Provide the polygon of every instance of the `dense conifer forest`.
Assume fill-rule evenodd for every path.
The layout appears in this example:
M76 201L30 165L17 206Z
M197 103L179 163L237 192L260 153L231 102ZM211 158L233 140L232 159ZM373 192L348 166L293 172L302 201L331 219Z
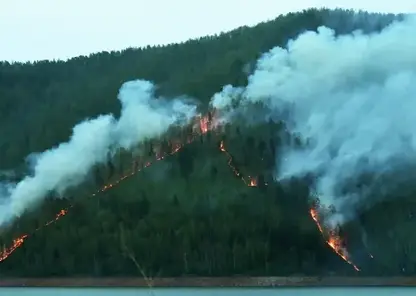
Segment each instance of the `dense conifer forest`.
M1 231L0 242L6 252L17 237L29 232L29 237L6 258L0 257L0 273L1 277L114 276L135 276L143 273L150 277L188 276L283 275L388 275L411 274L416 271L416 252L413 248L415 223L412 212L414 202L410 195L398 200L388 200L362 212L358 218L344 225L340 233L344 239L353 260L362 270L358 273L328 246L310 215L310 192L304 180L294 180L285 186L273 181L273 170L282 137L290 137L279 122L247 125L243 119L224 126L222 132L210 132L196 135L191 143L160 161L154 161L158 153L175 152L175 144L188 141L189 132L172 130L161 138L142 143L139 154L129 151L121 151L105 165L97 166L81 186L70 189L61 199L51 194L42 205L24 214L10 227ZM338 10L308 10L298 13L291 13L252 27L242 27L229 32L172 45L141 48L131 48L118 52L103 52L61 61L41 61L33 63L0 63L0 179L18 180L28 173L25 158L33 152L41 152L68 140L73 126L84 119L107 113L119 114L120 110L117 93L123 82L138 78L153 81L158 87L159 94L169 97L185 94L200 101L200 108L205 112L212 96L226 84L245 85L255 62L262 53L277 45L284 46L288 40L307 30L315 30L322 25L331 27L340 35L360 28L367 32L378 31L400 16ZM154 163L107 190L91 196L98 189L115 182L131 170L145 165L149 160ZM40 227L55 217L60 210L69 208L59 220L46 227Z

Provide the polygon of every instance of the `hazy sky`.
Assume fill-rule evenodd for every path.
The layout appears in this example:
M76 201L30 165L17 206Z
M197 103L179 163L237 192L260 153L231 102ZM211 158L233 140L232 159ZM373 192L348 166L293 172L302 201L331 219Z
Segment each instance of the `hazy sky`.
M152 44L165 44L229 30L242 25L253 25L261 21L272 19L280 14L311 7L350 8L386 12L416 12L416 0L377 1L373 0L293 0L289 1L277 0L212 0L208 1L188 0L99 0L0 0L0 60L19 61L46 59L66 59L78 55L107 50L115 50Z

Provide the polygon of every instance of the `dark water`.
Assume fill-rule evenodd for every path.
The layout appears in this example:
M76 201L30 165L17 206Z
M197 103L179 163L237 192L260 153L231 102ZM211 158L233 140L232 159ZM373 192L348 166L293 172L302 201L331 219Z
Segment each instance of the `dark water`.
M263 296L269 296L273 295L284 296L339 296L345 296L349 295L360 296L374 295L381 296L393 295L404 296L416 295L416 288L289 288L239 289L235 288L221 289L197 289L191 288L187 289L173 288L140 289L127 289L109 288L103 289L89 288L85 289L71 288L63 288L59 289L53 288L0 288L0 296L11 296L90 296L142 296L147 295L152 296L206 296L210 295L223 296L246 296L250 295Z

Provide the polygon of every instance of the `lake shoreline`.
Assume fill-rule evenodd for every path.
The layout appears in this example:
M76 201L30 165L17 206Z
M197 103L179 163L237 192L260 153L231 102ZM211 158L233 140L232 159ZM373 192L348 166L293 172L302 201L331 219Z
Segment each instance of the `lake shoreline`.
M416 277L337 277L332 277L188 277L166 278L155 278L147 282L142 278L134 277L124 278L117 278L113 277L109 278L43 278L6 278L0 279L0 287L86 287L179 287L205 287L209 288L222 287L318 287L354 287L361 286L365 287L390 286L411 286L416 287Z

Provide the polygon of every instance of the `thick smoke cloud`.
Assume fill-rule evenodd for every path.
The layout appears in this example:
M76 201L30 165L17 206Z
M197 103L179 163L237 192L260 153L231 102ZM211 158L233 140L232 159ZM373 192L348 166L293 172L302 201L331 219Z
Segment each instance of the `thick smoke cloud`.
M240 107L255 102L262 102L277 114L291 114L285 119L288 131L301 137L304 144L301 150L286 146L275 174L278 181L312 174L315 178L315 190L324 205L333 205L337 211L329 220L333 223L342 223L353 217L355 207L371 204L375 192L379 199L410 178L409 169L416 166L416 48L416 18L412 17L400 22L395 22L380 32L366 35L361 32L336 37L334 30L321 26L317 32L306 32L288 43L286 48L275 47L259 59L255 71L249 77L249 83L241 93L239 100ZM212 105L225 111L236 101L228 96L234 92L228 86L223 92L213 97Z
M30 207L40 202L48 193L53 192L63 194L66 189L79 184L83 181L94 165L104 163L108 160L109 155L113 154L120 148L129 149L133 148L142 141L159 136L166 132L169 127L176 124L187 124L195 114L196 106L184 98L178 98L171 100L166 100L154 97L155 86L147 81L137 80L124 83L120 89L118 97L122 105L121 114L118 120L112 115L101 115L96 118L87 120L76 125L73 129L70 140L42 153L36 154L31 157L32 169L32 175L28 176L16 184L1 184L0 189L0 226L18 216Z

